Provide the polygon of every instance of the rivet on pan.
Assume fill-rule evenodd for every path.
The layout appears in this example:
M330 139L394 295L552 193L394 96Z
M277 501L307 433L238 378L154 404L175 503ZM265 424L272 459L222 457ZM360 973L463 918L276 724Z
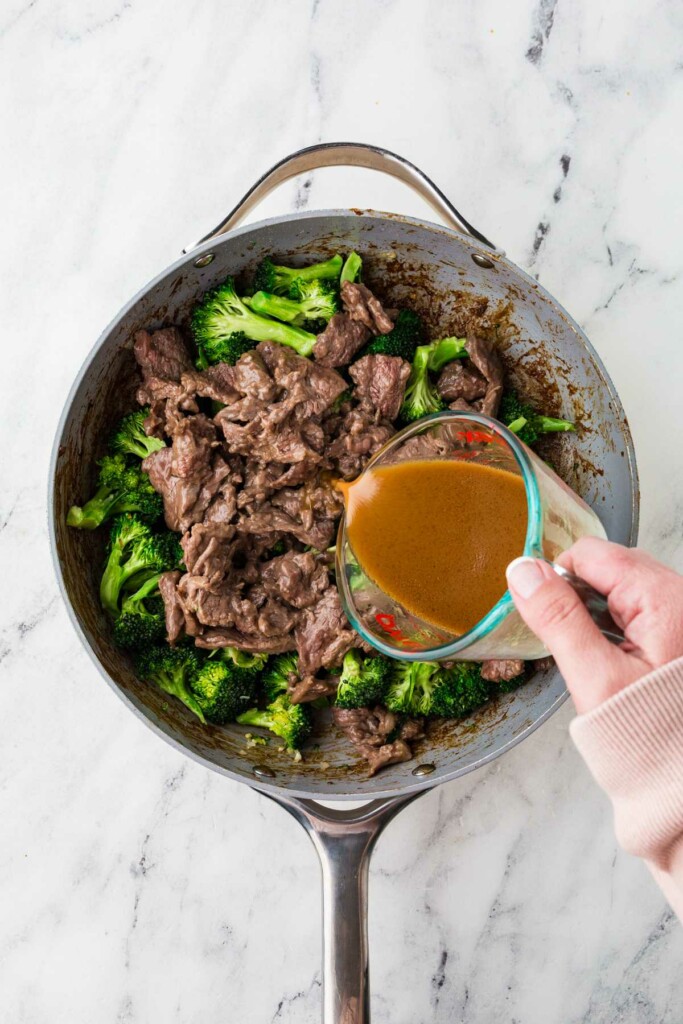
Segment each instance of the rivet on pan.
M195 259L194 266L199 268L203 268L209 265L213 261L215 257L215 253L205 253Z
M269 766L265 765L255 765L252 769L254 775L258 777L275 778L276 774Z
M429 763L425 763L417 766L412 770L412 776L425 776L430 774L434 772L437 767L433 764Z
M478 266L482 268L489 269L493 268L494 264L489 258L481 254L477 253L473 253L471 256L472 261Z

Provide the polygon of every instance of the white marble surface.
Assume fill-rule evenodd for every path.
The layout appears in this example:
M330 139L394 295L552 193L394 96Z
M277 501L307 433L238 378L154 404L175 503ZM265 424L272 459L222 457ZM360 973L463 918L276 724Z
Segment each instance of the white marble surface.
M382 143L421 164L473 222L544 283L582 323L610 369L631 421L642 474L644 546L681 566L681 546L681 236L682 10L677 0L371 0L268 0L171 3L149 0L4 0L0 12L3 233L0 314L4 371L0 505L0 673L0 1018L10 1024L187 1024L217 1022L308 1024L319 1017L319 894L314 852L298 826L273 804L191 763L145 730L103 684L74 636L57 593L49 559L45 513L47 461L56 421L71 380L99 332L130 294L218 220L255 176L284 154L310 142L343 138ZM616 849L608 808L567 738L568 706L532 738L486 770L425 796L393 823L377 849L370 882L374 1020L382 1024L510 1021L519 1024L676 1024L683 1019L683 934L642 866ZM423 206L400 187L358 172L328 172L283 190L262 213L335 205L374 206L421 214Z

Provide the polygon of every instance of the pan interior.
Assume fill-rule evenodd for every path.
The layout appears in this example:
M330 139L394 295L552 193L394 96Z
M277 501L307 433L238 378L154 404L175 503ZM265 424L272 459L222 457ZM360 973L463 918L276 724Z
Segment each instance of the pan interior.
M100 609L97 594L105 531L90 534L65 527L68 506L84 501L92 490L95 460L103 452L101 443L118 417L133 406L136 377L131 341L136 330L184 323L197 296L229 274L249 273L266 254L296 265L324 259L336 252L356 249L363 255L367 281L390 306L410 306L426 318L432 338L455 332L467 311L480 310L492 321L511 381L550 414L564 414L581 425L576 435L556 437L544 455L598 513L611 540L633 544L637 528L637 479L628 425L609 378L581 332L562 309L537 284L503 258L494 257L490 269L474 263L473 253L491 254L450 230L412 220L373 212L331 211L287 217L240 229L178 261L144 289L121 312L98 340L71 392L56 441L52 481L51 516L58 574L76 626L106 679L151 727L206 765L231 776L255 782L254 765L275 774L258 776L259 786L325 799L372 797L410 792L464 774L518 742L557 708L567 695L557 670L542 671L516 693L506 696L472 719L440 726L418 746L415 761L392 766L370 780L345 739L327 722L299 764L272 741L266 746L247 747L242 729L205 727L179 703L136 680L127 656L112 645L109 625ZM209 265L199 269L194 262L201 251L216 254ZM416 765L435 766L428 775L413 776Z

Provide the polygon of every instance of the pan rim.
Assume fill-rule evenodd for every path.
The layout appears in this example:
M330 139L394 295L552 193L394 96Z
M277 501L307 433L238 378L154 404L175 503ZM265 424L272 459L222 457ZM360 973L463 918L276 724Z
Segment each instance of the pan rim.
M55 509L56 472L64 430L75 398L95 358L116 326L144 295L170 274L206 253L245 234L289 222L321 218L376 218L403 223L443 235L506 267L529 285L556 311L575 334L591 359L608 392L623 428L631 497L629 546L633 546L638 538L640 504L639 478L633 441L625 410L603 361L579 325L556 299L538 282L499 251L495 252L464 233L452 228L426 220L382 211L339 208L306 211L278 216L247 224L203 242L171 263L136 292L107 324L85 357L69 389L57 423L48 468L48 528L51 557L60 593L77 636L101 675L119 698L154 734L197 763L236 782L243 783L270 796L337 802L380 799L415 794L461 777L495 760L523 741L550 718L565 702L569 695L566 688L541 715L505 743L470 764L454 768L435 778L428 776L390 788L367 792L353 788L326 793L249 777L215 763L189 748L166 732L143 712L107 672L91 645L68 595L58 551Z

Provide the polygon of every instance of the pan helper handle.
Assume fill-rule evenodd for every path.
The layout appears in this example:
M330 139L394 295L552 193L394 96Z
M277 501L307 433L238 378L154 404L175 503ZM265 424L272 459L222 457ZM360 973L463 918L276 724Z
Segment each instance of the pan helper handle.
M496 252L496 246L464 218L446 196L423 171L406 159L381 147L354 142L319 143L300 150L284 158L272 167L248 190L240 201L220 224L196 243L183 251L186 252L235 228L269 194L278 186L296 176L326 167L340 166L357 167L380 171L405 183L424 199L447 225L483 244L489 250Z
M567 581L585 606L595 623L606 638L617 645L624 642L624 633L615 622L609 611L606 598L587 582L556 563L549 563L556 574Z

